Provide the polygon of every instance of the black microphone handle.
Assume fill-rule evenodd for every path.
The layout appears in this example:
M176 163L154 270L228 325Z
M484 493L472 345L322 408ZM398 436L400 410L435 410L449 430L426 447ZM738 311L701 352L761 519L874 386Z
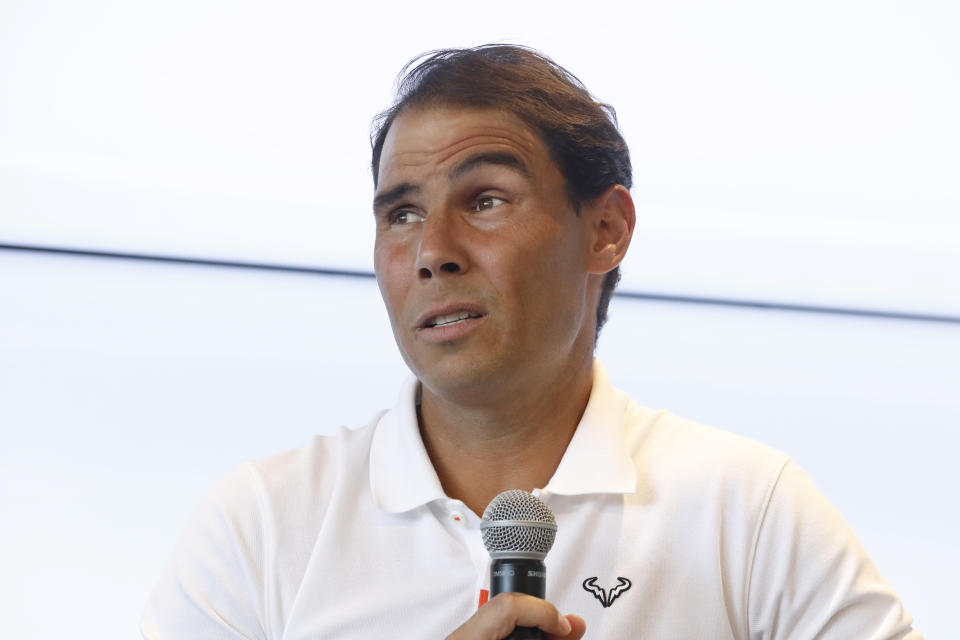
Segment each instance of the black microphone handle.
M498 558L492 560L490 571L490 594L491 598L502 592L512 592L530 595L543 599L545 598L546 570L544 563L540 560L521 558ZM542 640L543 636L542 632L539 628L529 627L516 627L506 640Z

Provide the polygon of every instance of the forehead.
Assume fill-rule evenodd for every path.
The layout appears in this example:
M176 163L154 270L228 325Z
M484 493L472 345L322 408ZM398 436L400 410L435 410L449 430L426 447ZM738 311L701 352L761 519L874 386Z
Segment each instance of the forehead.
M412 171L436 169L440 170L470 154L483 151L516 153L527 166L550 161L549 155L540 137L521 119L510 112L498 109L482 109L447 107L429 107L405 110L395 118L386 136L380 160L379 181L382 185L399 179Z

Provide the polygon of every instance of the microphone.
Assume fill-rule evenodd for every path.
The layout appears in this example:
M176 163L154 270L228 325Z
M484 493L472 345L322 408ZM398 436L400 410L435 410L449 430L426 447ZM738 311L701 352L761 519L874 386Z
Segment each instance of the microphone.
M543 560L554 543L557 527L554 514L540 499L522 490L511 490L500 493L492 500L483 513L481 527L483 542L492 558L490 570L490 598L502 592L515 592L545 598L546 570ZM541 629L530 627L516 627L507 640L543 640Z

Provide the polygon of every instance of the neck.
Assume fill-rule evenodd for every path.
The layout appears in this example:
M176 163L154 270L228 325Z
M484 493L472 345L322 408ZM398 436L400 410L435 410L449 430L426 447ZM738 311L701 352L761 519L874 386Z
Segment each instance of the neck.
M531 490L544 487L556 470L583 414L592 388L592 355L581 362L564 368L551 378L529 376L530 383L521 388L507 388L501 396L478 405L466 405L445 398L422 385L421 408L418 416L424 444L446 494L462 501L477 514L481 514L491 499L499 493L509 489Z

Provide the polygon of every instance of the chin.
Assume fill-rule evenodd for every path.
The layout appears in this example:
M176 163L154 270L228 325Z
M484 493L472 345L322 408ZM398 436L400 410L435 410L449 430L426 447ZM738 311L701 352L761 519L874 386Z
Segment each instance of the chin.
M463 401L479 394L485 397L493 384L504 380L508 367L501 361L498 366L491 362L483 363L474 361L432 363L428 366L420 366L413 370L418 379L434 394L446 399Z

